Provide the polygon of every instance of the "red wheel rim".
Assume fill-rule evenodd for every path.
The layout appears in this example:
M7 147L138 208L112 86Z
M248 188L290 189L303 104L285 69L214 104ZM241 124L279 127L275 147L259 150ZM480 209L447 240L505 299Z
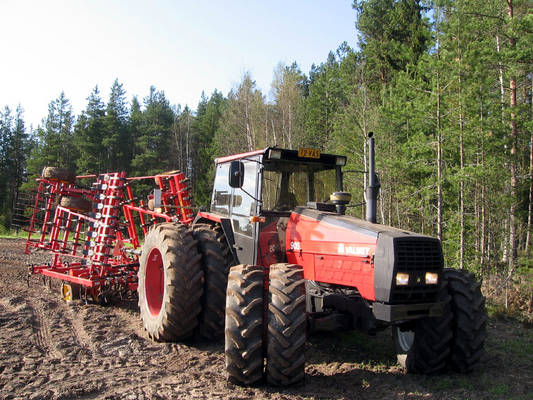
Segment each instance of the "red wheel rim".
M145 278L145 296L149 312L154 317L158 315L161 309L164 292L164 276L162 256L160 251L156 248L152 248L149 253L147 258Z

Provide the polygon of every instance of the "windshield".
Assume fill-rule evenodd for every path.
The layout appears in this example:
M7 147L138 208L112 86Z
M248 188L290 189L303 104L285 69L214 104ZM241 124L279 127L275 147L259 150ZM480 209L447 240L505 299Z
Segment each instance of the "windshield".
M297 163L284 161L270 162L264 164L263 176L262 199L263 200L262 209L269 211L289 211L298 206L306 206L308 201L315 202L324 202L328 200L331 193L336 192L336 171L334 167L326 167L320 164L303 163L299 162Z

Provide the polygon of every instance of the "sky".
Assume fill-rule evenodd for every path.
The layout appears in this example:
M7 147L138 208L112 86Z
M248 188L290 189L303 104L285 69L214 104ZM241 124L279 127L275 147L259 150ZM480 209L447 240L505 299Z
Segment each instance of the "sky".
M13 111L19 103L23 108L26 125L35 128L47 114L48 104L64 91L76 115L86 108L88 95L97 84L103 101L107 102L111 85L116 78L124 85L128 101L135 95L141 100L148 94L151 85L164 92L171 104L196 108L203 90L208 97L216 88L225 95L240 82L244 73L249 72L265 96L269 93L274 70L279 63L289 65L296 61L303 73L308 73L312 64L324 63L328 53L345 41L352 47L356 47L355 14L350 0L148 0L0 0L0 41L1 45L0 80L0 107L9 106Z

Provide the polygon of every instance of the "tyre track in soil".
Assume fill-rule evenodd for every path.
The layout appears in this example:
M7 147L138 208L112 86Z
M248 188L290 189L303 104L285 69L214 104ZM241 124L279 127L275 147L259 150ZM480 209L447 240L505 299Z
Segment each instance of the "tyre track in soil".
M29 298L31 299L27 299L27 303L32 315L32 328L36 345L43 354L44 355L51 358L60 359L62 355L55 345L50 332L50 326L48 322L48 318L44 312L41 300L36 300Z
M73 335L73 336L79 347L92 353L96 352L96 347L94 342L91 338L87 331L83 322L88 311L82 309L77 315L71 306L62 304L62 306L65 310L64 321L71 327L70 331Z

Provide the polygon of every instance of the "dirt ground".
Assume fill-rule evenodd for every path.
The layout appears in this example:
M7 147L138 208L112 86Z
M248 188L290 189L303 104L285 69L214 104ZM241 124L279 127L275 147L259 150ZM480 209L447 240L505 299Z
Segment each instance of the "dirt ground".
M44 286L36 276L26 285L27 263L49 261L48 255L24 256L22 241L0 238L0 399L251 399L255 398L278 399L533 399L533 333L513 320L490 320L487 350L480 367L473 374L463 375L451 373L431 377L406 374L396 365L389 330L372 337L354 333L327 334L311 337L306 351L307 361L305 386L283 389L262 386L243 388L227 383L225 378L223 344L195 343L154 343L145 335L138 313L135 299L125 300L112 306L79 303L67 304L61 300L57 283L51 290Z

